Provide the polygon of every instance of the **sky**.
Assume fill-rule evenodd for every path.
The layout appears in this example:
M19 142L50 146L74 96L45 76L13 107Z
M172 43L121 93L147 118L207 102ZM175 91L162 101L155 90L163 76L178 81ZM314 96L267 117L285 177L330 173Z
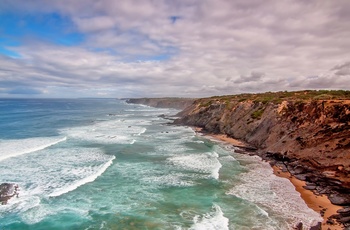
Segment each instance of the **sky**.
M0 97L11 98L56 98L101 97L115 98L130 97L203 97L209 96L272 91L291 91L307 89L350 89L350 0L344 0L163 0L130 0L124 1L108 0L0 0Z

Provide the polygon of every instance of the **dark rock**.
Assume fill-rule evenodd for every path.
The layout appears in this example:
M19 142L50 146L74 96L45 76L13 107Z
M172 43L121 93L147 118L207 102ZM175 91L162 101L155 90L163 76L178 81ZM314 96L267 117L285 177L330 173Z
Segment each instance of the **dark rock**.
M337 214L338 213L342 216L344 217L349 216L350 216L350 207L346 208L337 210Z
M330 216L329 219L334 219L338 220L342 217L338 214L334 214Z
M341 217L338 221L342 223L350 223L350 217Z
M303 224L304 223L300 222L293 228L296 230L302 230L303 228Z
M329 187L325 185L323 186L325 187L321 186L317 186L316 189L319 194L328 194L332 193L332 189Z
M350 195L348 194L333 194L329 195L329 200L330 200L332 204L345 206L346 205L350 205Z
M252 151L253 152L259 150L255 147L251 146L238 146L248 151Z
M323 217L325 213L326 209L322 209L320 212L320 215Z
M302 166L298 165L299 166L294 167L293 172L294 170L294 174L302 174L306 171L305 170Z
M234 151L234 152L244 154L247 152L242 149L238 148L237 147Z
M309 186L316 186L316 184L311 182L306 181L306 185Z
M306 185L308 186L303 186L304 189L311 190L315 190L316 188L316 186L314 185Z
M321 230L321 222L319 222L314 226L310 227L310 230Z
M345 230L350 230L350 223L346 223L344 224Z
M281 162L277 161L276 163L276 167L277 165L280 169L281 167L282 172L288 172L288 170L285 164Z
M296 175L293 175L298 179L304 181L306 180L306 176L308 175L305 174L300 174Z
M326 223L330 225L334 225L335 223L333 219L328 219Z
M3 183L1 184L0 185L0 201L2 205L7 204L8 200L14 196L17 195L18 198L18 185L11 183Z

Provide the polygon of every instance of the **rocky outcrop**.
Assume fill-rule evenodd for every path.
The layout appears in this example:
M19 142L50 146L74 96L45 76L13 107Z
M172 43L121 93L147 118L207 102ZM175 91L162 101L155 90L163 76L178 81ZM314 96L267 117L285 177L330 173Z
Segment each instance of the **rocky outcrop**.
M340 99L329 100L291 98L287 100L266 100L237 98L233 97L215 97L196 100L192 105L180 113L181 118L174 123L200 127L207 132L219 134L225 134L230 137L242 140L258 149L255 153L265 159L284 166L285 169L298 178L307 182L306 188L312 190L317 194L327 194L333 204L342 205L350 205L350 179L349 175L350 169L350 100ZM344 221L349 221L345 218L337 220Z
M127 103L136 104L141 104L150 106L158 108L168 108L181 109L179 110L185 109L185 108L190 106L196 100L192 98L132 98L126 100Z
M0 203L3 205L7 204L8 200L15 196L19 197L18 196L18 185L11 183L3 183L1 184L0 185Z

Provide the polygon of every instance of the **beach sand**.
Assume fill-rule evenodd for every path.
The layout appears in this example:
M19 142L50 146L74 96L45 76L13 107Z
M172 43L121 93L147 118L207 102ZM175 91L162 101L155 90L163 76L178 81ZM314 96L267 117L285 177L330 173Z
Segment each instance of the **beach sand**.
M277 166L273 166L273 170L275 175L285 178L289 179L294 186L296 190L300 193L302 199L304 200L308 207L319 213L324 212L322 226L322 230L340 230L345 229L341 226L336 224L332 225L327 223L328 217L334 214L337 214L337 210L342 208L341 206L333 205L325 195L316 195L311 191L302 187L306 185L305 181L298 180L288 172L284 172L279 168ZM207 136L213 137L213 138L233 145L233 146L246 148L250 146L239 140L234 139L222 134L210 134ZM200 132L202 130L195 129L196 132Z
M329 217L334 214L337 214L337 210L342 208L341 206L333 205L325 195L315 195L312 191L302 188L306 185L305 181L302 181L294 177L288 172L284 172L279 168L275 166L273 166L273 168L275 175L285 178L289 179L294 186L297 192L298 191L299 192L302 198L308 206L310 208L319 213L324 212L323 218L322 229L329 230L327 229L334 230L342 230L343 228L342 226L338 225L331 225L327 223L328 217Z

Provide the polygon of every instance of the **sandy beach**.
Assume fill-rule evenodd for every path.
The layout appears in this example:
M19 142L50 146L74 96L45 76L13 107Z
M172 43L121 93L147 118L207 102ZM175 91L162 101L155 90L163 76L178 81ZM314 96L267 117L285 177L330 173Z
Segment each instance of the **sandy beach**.
M306 185L305 181L302 181L294 177L289 173L288 172L284 172L279 168L275 166L273 168L275 175L285 178L289 179L294 186L297 192L298 191L299 192L302 198L308 206L309 207L319 213L324 212L323 216L322 229L339 230L343 229L343 227L339 225L333 224L335 225L328 224L327 221L330 216L334 214L337 214L337 210L342 208L341 206L333 205L325 195L315 195L312 191L302 188Z
M340 230L344 229L342 226L335 224L334 225L327 223L328 218L333 214L337 214L337 210L342 208L341 206L333 205L325 195L315 195L312 191L308 190L302 187L306 185L305 181L301 181L293 176L288 172L284 172L279 168L277 166L273 166L273 170L275 175L285 178L289 179L296 189L300 194L303 200L304 200L308 207L319 213L323 213L322 229L329 230ZM236 147L241 147L245 148L250 146L239 140L234 139L222 134L209 134L208 136L212 137L215 139L231 144ZM195 129L196 132L200 132L200 129Z

